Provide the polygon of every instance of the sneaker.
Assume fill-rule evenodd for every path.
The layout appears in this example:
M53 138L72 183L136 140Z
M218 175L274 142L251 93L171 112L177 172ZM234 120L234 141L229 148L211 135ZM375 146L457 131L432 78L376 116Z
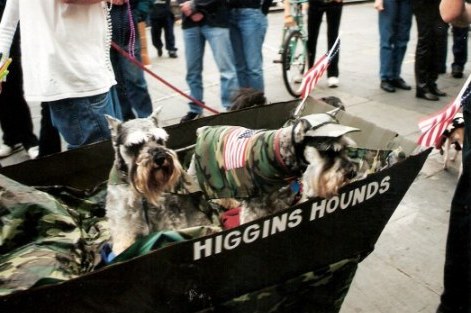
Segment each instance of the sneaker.
M4 158L9 156L19 151L22 147L22 145L20 144L15 144L14 146L10 146L5 144L1 145L0 146L0 158Z
M36 159L38 157L39 153L39 146L34 146L30 148L27 151L27 153L31 160L32 159Z
M338 87L339 81L338 77L335 77L333 76L328 78L328 84L329 88L334 88Z
M201 116L201 113L192 112L190 111L180 120L180 124L181 123L189 121L196 119Z
M169 51L169 57L172 58L178 58L178 55L177 57L176 51Z

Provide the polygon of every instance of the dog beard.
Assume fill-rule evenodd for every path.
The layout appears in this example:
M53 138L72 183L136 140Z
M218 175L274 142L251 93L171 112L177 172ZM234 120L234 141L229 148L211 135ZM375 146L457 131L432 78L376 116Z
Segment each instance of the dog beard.
M175 153L170 150L165 150L165 158L161 164L156 163L152 154L150 153L143 153L139 155L135 163L135 165L131 170L131 181L134 188L137 192L145 197L148 201L154 205L158 205L159 199L162 192L170 190L175 186L181 176L183 169Z
M339 188L350 182L350 181L354 176L356 171L353 164L346 159L340 158L331 159L322 157L320 152L312 147L307 153L307 158L310 164L304 173L302 178L305 195L307 198L316 197L329 198L338 194Z

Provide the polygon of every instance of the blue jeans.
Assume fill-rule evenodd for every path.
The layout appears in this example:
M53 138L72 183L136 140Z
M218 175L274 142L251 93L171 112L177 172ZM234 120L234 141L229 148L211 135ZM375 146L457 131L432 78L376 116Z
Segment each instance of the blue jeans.
M260 9L246 8L240 9L230 9L230 35L235 58L238 81L241 88L253 88L263 92L264 88L263 63L262 47L267 29L267 19Z
M190 88L191 97L203 102L203 84L202 80L203 60L205 45L207 40L212 50L214 59L220 72L220 85L221 103L228 110L231 104L231 94L239 88L239 85L236 72L233 53L229 36L229 32L228 28L212 27L206 25L188 28L183 30L185 48L186 68L187 72L186 76L186 80ZM202 108L190 102L190 111L196 113L202 113Z
M112 88L109 92L93 96L78 98L71 98L48 102L45 102L50 108L52 123L58 130L68 144L68 149L73 149L80 146L108 139L110 138L110 133L107 122L104 115L106 114L121 119L121 114L115 91Z
M148 91L147 83L145 79L143 70L118 53L115 49L111 49L111 53L110 57L117 82L116 88L122 113L123 120L126 121L135 117L142 118L148 117L152 113L153 109L151 98ZM141 50L139 40L136 38L135 45L134 54L137 60L141 62ZM129 52L127 43L125 47L121 47L125 50Z
M381 80L390 80L400 78L402 64L405 54L410 36L410 32L412 21L412 15L411 0L384 0L384 10L379 12L380 51L380 76Z

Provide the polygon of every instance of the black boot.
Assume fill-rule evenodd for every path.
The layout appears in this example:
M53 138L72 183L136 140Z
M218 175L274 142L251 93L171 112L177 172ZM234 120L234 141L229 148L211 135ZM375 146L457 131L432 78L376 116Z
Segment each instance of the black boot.
M416 89L416 97L431 101L438 101L439 99L439 97L431 92L428 86L419 87L419 85Z
M438 88L436 83L432 83L428 85L428 87L430 91L433 95L441 97L446 96L447 96L446 92L444 92L439 89Z

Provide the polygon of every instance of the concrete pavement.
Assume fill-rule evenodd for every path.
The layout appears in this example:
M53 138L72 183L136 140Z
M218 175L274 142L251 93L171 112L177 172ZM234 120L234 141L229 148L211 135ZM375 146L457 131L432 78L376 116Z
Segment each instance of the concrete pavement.
M434 313L439 301L442 285L443 268L450 202L457 181L458 163L453 165L449 171L443 171L440 154L434 151L383 232L373 253L361 263L344 304L341 313L413 313L417 312ZM379 39L376 13L371 2L345 6L341 23L342 41L340 56L340 86L335 89L328 88L326 78L322 79L311 95L317 98L328 96L338 96L345 104L348 112L361 117L382 127L390 129L415 142L419 135L417 124L419 118L437 110L452 100L452 96L457 95L465 79L452 79L449 73L440 76L438 85L450 95L437 102L416 99L413 91L399 91L395 93L386 93L379 88ZM282 83L281 65L271 62L278 58L283 17L281 12L271 12L269 16L269 27L264 47L266 95L270 103L291 100ZM175 27L179 59L170 59L164 51L164 57L158 58L148 38L152 61L151 69L171 83L186 92L184 52L181 27ZM164 125L177 123L187 110L187 100L151 77L147 76L154 107L163 105ZM207 105L219 110L219 75L212 58L211 50L207 47L204 63L205 100ZM417 34L415 20L403 68L403 78L413 85L414 79L414 54ZM25 152L21 152L0 161L3 166L23 161L27 158ZM318 54L327 50L325 21L319 39ZM40 107L36 104L31 104L36 134L39 130ZM451 64L451 38L447 65ZM469 70L465 68L465 75L469 74Z

